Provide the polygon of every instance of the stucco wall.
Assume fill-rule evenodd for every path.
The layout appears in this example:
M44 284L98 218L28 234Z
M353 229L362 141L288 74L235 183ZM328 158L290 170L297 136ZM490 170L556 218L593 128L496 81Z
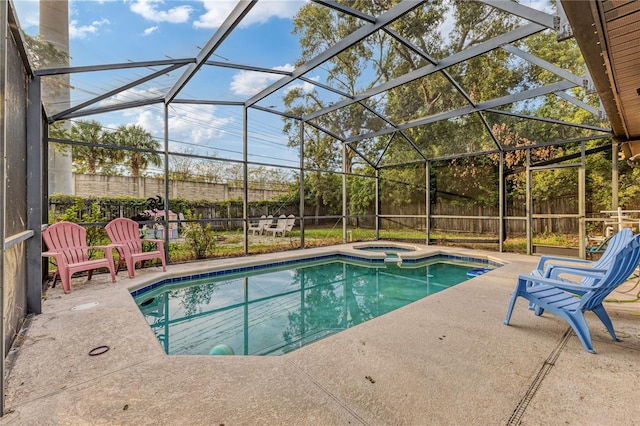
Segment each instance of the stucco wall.
M99 194L103 196L129 196L141 198L155 197L159 195L164 195L164 179L142 177L138 178L119 176L111 176L74 174L72 186L74 195L83 197L92 196ZM225 201L231 199L243 199L243 188L233 187L223 184L171 180L169 184L169 198L183 198L187 200L196 200ZM249 200L255 201L260 200L271 200L287 192L281 191L254 189L249 189Z

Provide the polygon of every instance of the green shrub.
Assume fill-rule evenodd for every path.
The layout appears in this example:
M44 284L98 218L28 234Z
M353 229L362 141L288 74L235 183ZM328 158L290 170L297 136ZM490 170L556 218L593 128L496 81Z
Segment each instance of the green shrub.
M194 222L192 222L185 226L184 237L187 246L193 253L197 259L202 259L207 258L209 254L213 254L215 248L216 236L209 223L205 224ZM187 211L184 217L188 220L193 220L197 218L189 211Z

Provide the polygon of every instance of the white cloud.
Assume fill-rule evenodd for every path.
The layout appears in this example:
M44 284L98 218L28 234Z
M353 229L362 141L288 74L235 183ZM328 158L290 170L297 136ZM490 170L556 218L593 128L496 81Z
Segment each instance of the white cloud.
M296 84L288 87L285 91L285 93L289 93L290 91L296 89L300 89L304 94L312 92L315 88L315 87L316 86L311 83L305 81L300 84ZM320 76L315 76L317 77L309 78L313 81L317 81L316 82L320 80Z
M163 5L165 1L159 0L134 0L130 2L130 10L148 20L155 22L183 23L188 22L190 15L193 10L192 6L184 5L177 6L166 10L159 10L159 6Z
M197 28L217 28L221 25L238 2L232 1L223 1L219 0L209 1L204 0L203 5L206 10L205 14L201 15L198 20L194 21L194 26Z
M174 140L186 141L190 143L203 144L221 136L225 133L223 129L234 121L232 118L220 118L215 115L216 106L208 105L200 105L196 108L190 107L186 105L180 105L172 107L171 116L169 120L170 137Z
M69 39L81 39L85 38L89 34L96 34L101 26L110 24L109 19L103 19L99 21L93 21L91 24L78 26L78 21L72 20L69 25Z
M283 77L281 74L273 74L251 71L241 71L234 75L229 89L236 95L251 96ZM272 69L290 72L294 70L293 66L289 64L282 66L275 67Z
M233 118L220 118L216 116L216 106L212 105L199 105L195 107L191 105L178 105L171 105L169 122L170 136L172 140L184 141L197 144L205 144L216 138L220 138L225 133L223 129L233 122ZM162 118L159 114L158 119L160 134L162 134Z
M143 33L144 36L146 36L150 35L157 30L158 30L159 27L157 26L151 26L153 27L146 28Z
M305 2L289 0L285 1L281 0L262 0L257 3L245 17L239 27L246 27L253 24L266 22L273 17L288 19L292 18L295 14ZM194 27L199 28L218 28L224 21L236 5L238 1L214 0L201 0L206 11L199 19L194 22Z
M170 111L169 126L171 139L193 143L205 143L220 137L225 133L224 129L234 122L233 117L221 118L216 116L216 105L200 105L196 106L190 105L172 104ZM127 123L134 123L141 126L155 137L163 138L164 132L164 117L159 103L154 105L128 109L120 112ZM99 107L104 107L138 100L158 98L164 94L157 88L153 87L146 90L135 89L129 89L101 102ZM113 124L113 128L118 126Z
M162 116L153 110L147 109L141 112L137 111L133 116L137 115L137 120L136 118L135 124L140 126L150 133L155 137L160 137L163 135L164 127L163 120Z
M216 116L216 107L212 105L199 105L195 107L191 105L171 105L169 124L170 139L174 141L183 141L193 144L200 144L206 146L206 143L224 136L226 128L234 122L234 118L221 118ZM145 107L130 109L122 112L128 124L132 123L140 126L157 138L164 139L164 121L162 111L157 107ZM112 124L112 129L118 126Z

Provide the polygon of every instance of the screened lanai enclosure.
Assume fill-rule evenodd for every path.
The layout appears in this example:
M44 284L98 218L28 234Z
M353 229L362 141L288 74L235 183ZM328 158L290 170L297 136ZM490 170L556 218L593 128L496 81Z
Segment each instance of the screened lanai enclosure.
M611 218L620 206L632 221L639 206L634 192L640 179L612 134L607 116L560 2L520 1L264 1L155 3L129 2L93 3L95 31L124 32L125 46L105 42L102 37L70 37L67 2L40 2L40 30L15 32L31 62L27 66L41 87L44 126L42 138L50 155L44 163L43 224L66 220L86 225L93 242L102 242L104 224L117 217L135 218L145 235L165 239L169 263L380 239L469 246L500 251L542 252L550 247L569 248L568 254L582 257L591 236L602 237L612 231ZM146 34L129 33L116 22L100 21L102 8L118 9L121 15L137 14L148 21ZM179 45L181 26L158 23L179 8L190 18L184 23L198 29L198 38ZM280 215L295 218L290 228L277 228ZM21 29L19 7L15 24Z

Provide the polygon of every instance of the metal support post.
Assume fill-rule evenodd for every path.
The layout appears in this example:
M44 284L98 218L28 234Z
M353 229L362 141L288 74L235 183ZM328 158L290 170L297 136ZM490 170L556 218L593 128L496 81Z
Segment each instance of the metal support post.
M248 203L249 199L248 186L248 110L245 106L243 109L243 227L244 241L243 246L245 255L249 253L249 214Z
M431 164L428 160L425 163L425 183L426 189L425 193L426 203L426 222L425 226L426 236L426 245L429 245L430 241L430 228L431 206L431 193L430 195L431 181L430 175L431 169Z
M612 201L611 210L616 210L619 205L619 151L620 146L618 142L614 142L612 145Z
M305 233L305 197L304 184L305 180L304 171L304 163L305 159L304 152L304 122L300 120L300 145L299 143L300 148L299 155L300 159L299 168L299 193L300 227L300 245L301 249L305 249L304 231Z
M347 243L347 146L343 142L342 147L342 224L343 236L342 234L343 243Z
M532 181L532 172L530 167L531 155L530 149L526 149L526 154L526 222L526 231L527 247L526 254L531 256L533 247L532 238L532 198L531 194L532 186L531 179Z
M380 171L376 167L375 172L375 179L376 177L375 184L375 239L376 241L380 239Z
M578 197L579 219L579 256L582 260L586 258L586 208L585 204L586 200L586 161L585 144L584 140L581 144L581 162L578 171L579 176L578 179Z
M169 123L168 105L166 102L164 105L164 208L164 219L163 223L164 229L164 234L163 236L165 241L164 245L165 257L169 263L169 235L170 231L169 226L169 204L168 206L169 195Z
M505 197L504 166L504 152L500 150L499 161L499 168L498 172L499 178L499 241L499 252L504 252L504 241L506 237L505 226Z

